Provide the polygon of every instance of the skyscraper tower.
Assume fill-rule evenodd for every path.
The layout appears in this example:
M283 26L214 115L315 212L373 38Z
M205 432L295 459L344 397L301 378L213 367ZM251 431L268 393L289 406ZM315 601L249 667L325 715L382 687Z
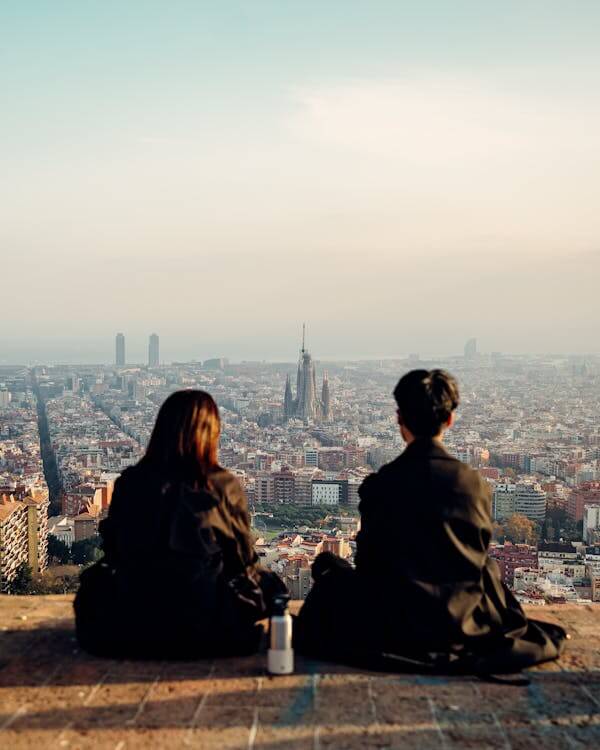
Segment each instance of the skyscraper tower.
M468 361L473 361L477 356L477 341L474 337L467 340L464 349L464 359Z
M115 346L116 350L115 357L115 362L117 367L125 367L125 338L123 333L116 333Z
M158 334L154 333L149 336L148 363L148 367L159 367L159 339Z
M328 374L325 370L323 377L322 392L321 398L322 416L325 421L329 421L331 418L330 395L328 379Z

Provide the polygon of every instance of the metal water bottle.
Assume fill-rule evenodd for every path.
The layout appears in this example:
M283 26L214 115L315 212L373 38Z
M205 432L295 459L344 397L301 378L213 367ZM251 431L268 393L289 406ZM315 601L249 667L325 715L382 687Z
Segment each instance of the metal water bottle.
M278 595L273 602L273 610L270 620L270 641L267 658L267 669L270 674L291 674L294 669L294 654L292 646L292 618L288 609L289 595Z

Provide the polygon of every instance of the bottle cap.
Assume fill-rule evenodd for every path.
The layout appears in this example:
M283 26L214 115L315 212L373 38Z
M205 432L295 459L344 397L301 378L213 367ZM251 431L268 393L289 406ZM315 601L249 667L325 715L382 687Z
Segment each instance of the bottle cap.
M286 614L289 600L290 600L290 595L281 593L277 595L273 600L272 609L272 615L277 616Z

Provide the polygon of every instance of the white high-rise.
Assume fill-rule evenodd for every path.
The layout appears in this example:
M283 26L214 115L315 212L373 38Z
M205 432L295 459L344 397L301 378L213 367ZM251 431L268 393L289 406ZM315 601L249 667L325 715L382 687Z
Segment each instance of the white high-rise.
M584 506L583 521L583 539L586 543L591 544L595 543L597 538L600 533L600 505L589 504Z
M494 520L505 520L515 513L515 503L516 485L511 483L497 483L494 489L493 496L493 514Z
M515 499L515 513L523 515L530 519L541 523L545 520L547 495L542 489L540 483L530 482L520 482L516 484Z
M117 333L115 341L115 362L117 367L121 367L125 366L125 338L123 333Z
M159 357L159 339L158 334L154 333L149 336L148 363L149 367L158 367L160 358Z

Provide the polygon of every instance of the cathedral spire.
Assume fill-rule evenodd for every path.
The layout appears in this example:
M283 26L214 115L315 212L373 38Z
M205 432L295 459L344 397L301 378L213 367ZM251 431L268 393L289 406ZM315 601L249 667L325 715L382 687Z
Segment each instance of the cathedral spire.
M293 416L294 410L294 402L291 385L291 379L289 373L286 378L285 392L284 397L284 417L287 419Z
M293 399L290 377L287 378L284 399L284 416L288 418L295 417L305 421L318 420L322 413L321 403L317 394L315 366L310 353L306 347L306 323L302 324L302 341L296 379L296 397Z

